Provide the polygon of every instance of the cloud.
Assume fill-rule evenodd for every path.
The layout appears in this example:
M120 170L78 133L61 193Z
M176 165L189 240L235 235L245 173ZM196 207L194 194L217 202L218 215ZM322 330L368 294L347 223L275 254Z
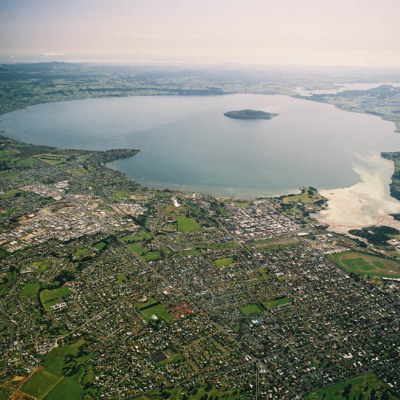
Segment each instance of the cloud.
M41 55L46 57L51 56L63 56L66 54L59 52L49 52L45 53L41 54Z

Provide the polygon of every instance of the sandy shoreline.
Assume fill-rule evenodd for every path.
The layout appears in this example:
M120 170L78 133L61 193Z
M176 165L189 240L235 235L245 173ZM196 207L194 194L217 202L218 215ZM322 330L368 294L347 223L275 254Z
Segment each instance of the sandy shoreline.
M394 170L393 162L382 158L379 154L360 159L360 163L354 165L353 169L360 177L361 181L351 187L329 190L323 190L319 192L328 199L327 208L316 214L316 218L320 223L329 224L328 230L340 233L345 233L352 229L357 229L373 225L381 226L382 225L390 226L400 230L400 221L397 221L388 214L400 213L400 202L390 196L390 187L389 187Z

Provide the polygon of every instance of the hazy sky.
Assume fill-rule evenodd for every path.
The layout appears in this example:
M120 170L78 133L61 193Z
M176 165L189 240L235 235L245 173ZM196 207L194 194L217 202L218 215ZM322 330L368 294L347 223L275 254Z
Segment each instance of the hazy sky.
M230 62L247 64L364 65L400 66L400 0L196 0L0 0L0 61L59 60L73 60L127 62L198 62L207 63Z

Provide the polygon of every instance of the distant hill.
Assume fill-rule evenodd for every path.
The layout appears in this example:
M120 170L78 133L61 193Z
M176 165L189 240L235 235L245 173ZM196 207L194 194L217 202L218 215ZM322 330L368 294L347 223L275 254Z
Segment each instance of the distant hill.
M278 114L274 113L270 113L262 111L256 110L244 109L246 110L232 111L224 113L225 116L229 118L238 119L250 120L261 119L265 119L269 120L278 115Z

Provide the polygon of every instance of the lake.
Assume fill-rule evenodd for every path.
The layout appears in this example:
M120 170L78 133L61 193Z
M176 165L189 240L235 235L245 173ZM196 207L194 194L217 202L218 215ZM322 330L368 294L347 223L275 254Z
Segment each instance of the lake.
M93 99L42 104L0 116L0 129L5 130L7 136L24 142L69 148L90 149L133 148L142 150L134 158L114 162L111 166L127 174L131 178L149 187L181 189L211 193L215 195L249 197L283 194L295 191L301 186L312 186L326 190L349 187L361 181L360 170L377 170L381 165L386 183L393 169L389 162L378 157L381 151L400 151L400 135L394 132L394 124L374 116L343 111L329 105L285 96L237 94L220 96L160 96ZM271 120L235 120L224 116L224 112L249 108L280 114Z

